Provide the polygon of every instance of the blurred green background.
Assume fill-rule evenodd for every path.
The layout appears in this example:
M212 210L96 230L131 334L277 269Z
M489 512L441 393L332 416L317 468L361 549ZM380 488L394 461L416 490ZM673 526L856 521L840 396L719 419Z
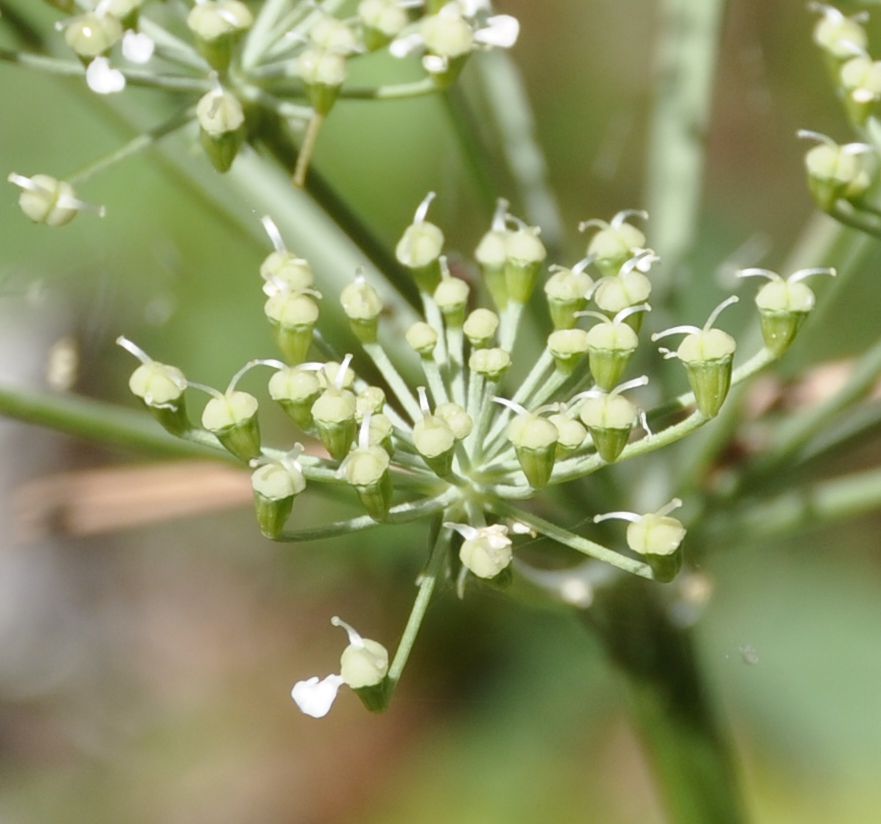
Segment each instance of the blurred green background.
M405 619L424 552L424 530L415 526L304 546L275 545L259 538L239 478L217 491L215 512L83 535L72 498L86 487L60 473L143 462L145 457L112 452L18 424L0 422L3 503L0 538L0 822L106 822L495 822L531 824L547 821L662 822L660 804L621 699L620 684L591 638L570 615L475 588L463 604L447 592L432 611L389 714L369 717L349 693L322 722L300 716L287 695L294 680L335 670L343 638L328 622L337 613L367 635L393 644ZM709 558L714 593L697 633L709 683L731 722L752 820L761 824L877 822L881 801L881 573L877 516L850 525ZM106 220L84 215L64 231L50 232L21 218L11 186L0 200L0 367L4 381L41 386L52 346L70 339L80 355L75 391L133 406L125 388L132 362L111 343L122 332L198 380L219 385L249 357L272 354L256 272L267 246L187 187L157 155L148 153L88 183L81 196L109 207ZM703 311L722 294L716 271L747 242L765 256L744 262L777 267L811 212L795 130L804 127L850 140L811 34L813 17L798 3L732 0L726 18L710 139L694 302ZM523 72L575 259L578 221L640 206L657 8L647 0L498 0L524 27L514 55ZM332 112L314 164L387 245L393 243L427 189L440 194L432 213L455 248L467 254L490 220L437 101L345 103ZM0 64L0 164L5 172L66 174L122 142L130 132L74 81L59 81ZM806 333L783 370L858 353L878 333L875 259ZM155 477L119 485L110 478L95 505L123 525L171 504L155 502ZM137 122L152 125L162 105L154 93L127 91ZM197 501L214 495L208 478L190 490ZM269 423L270 438L289 437L278 418ZM310 521L332 506L313 498ZM208 167L195 147L188 163Z

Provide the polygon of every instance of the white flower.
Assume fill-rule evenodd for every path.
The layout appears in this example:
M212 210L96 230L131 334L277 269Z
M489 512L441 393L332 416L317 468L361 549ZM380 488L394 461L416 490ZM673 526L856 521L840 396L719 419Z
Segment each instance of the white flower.
M340 687L344 684L355 690L378 686L387 677L389 663L388 653L384 646L373 640L362 638L354 629L335 615L330 623L345 629L350 642L341 655L341 674L331 674L322 679L316 676L296 682L291 691L291 697L303 713L315 718L322 718L328 713L336 698Z
M464 538L459 554L464 567L478 577L486 579L494 578L510 565L512 558L512 542L508 535L508 527L503 524L495 524L486 527L476 528L469 525L447 522L444 526L454 530Z
M122 42L122 50L124 58L132 63L139 64L145 64L152 58L155 48L155 43L148 35L130 30L125 33Z
M123 91L126 85L126 80L122 72L111 67L108 59L104 57L96 57L89 64L86 71L86 78L87 84L92 91L99 94L111 94Z

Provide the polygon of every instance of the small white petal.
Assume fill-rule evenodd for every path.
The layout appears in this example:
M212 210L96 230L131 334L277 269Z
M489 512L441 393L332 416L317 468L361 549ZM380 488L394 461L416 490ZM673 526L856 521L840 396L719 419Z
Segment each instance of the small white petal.
M111 94L120 92L125 88L126 82L124 75L118 70L111 67L106 57L96 57L88 66L86 72L87 84L92 91L99 94Z
M484 11L489 12L491 8L489 0L459 0L459 5L464 15L470 17L474 17L480 12Z
M520 25L517 19L509 15L497 15L488 18L486 27L476 31L474 35L475 41L482 44L501 48L510 48L514 46L519 36Z
M152 58L155 47L155 43L148 35L130 30L125 33L122 43L122 50L124 58L132 63L141 64L145 64Z
M296 683L291 692L291 697L303 713L315 718L324 717L329 711L343 682L342 676L335 674L331 674L321 680L316 676Z
M422 60L422 64L426 71L432 74L441 74L447 71L449 66L447 58L436 55L425 55Z
M389 50L392 56L399 58L403 58L411 54L422 46L424 42L422 36L418 33L412 33L395 39L389 46Z

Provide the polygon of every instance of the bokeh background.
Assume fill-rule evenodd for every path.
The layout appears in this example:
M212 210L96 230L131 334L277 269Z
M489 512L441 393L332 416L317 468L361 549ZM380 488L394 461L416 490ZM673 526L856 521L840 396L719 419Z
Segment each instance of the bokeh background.
M349 693L322 722L300 716L287 694L298 678L334 671L344 638L328 622L337 613L368 635L392 644L405 620L425 546L422 527L377 530L363 537L298 546L273 545L256 535L245 475L195 464L159 466L148 456L105 449L16 423L0 422L0 821L9 824L133 822L376 822L660 822L665 820L621 697L621 686L592 637L566 612L475 588L463 604L447 592L432 609L396 699L386 716L370 717ZM23 221L10 186L0 198L0 373L3 381L42 388L50 377L77 392L134 406L124 389L132 361L111 344L123 332L198 380L218 385L247 358L273 353L255 273L267 247L188 187L158 155L148 153L90 182L83 196L108 205L106 220L83 216L63 231L51 232ZM732 726L749 808L759 824L865 824L881 810L881 544L879 515L786 541L763 542L707 560L715 591L697 633L709 684ZM798 127L850 139L810 31L814 17L799 3L732 0L727 11L711 131L695 291L719 297L718 267L745 245L767 266L779 265L812 209L803 181ZM658 10L650 0L498 0L524 24L515 55L525 80L575 258L578 221L640 206ZM427 189L440 194L433 213L454 246L467 254L489 221L439 104L426 101L340 104L322 134L315 165L387 245L393 243ZM59 81L0 64L0 168L63 175L116 146L130 134L122 121L71 81ZM806 335L784 369L848 357L877 336L877 260L871 260ZM127 91L136 120L149 126L162 105L154 93ZM334 515L333 503L312 499L310 516ZM282 421L274 420L269 436L286 437ZM854 465L875 459L869 442ZM194 147L189 163L208 165Z

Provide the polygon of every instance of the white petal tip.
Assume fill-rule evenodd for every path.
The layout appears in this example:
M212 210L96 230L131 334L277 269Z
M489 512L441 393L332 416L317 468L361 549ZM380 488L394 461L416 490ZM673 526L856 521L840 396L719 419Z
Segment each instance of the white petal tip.
M96 57L88 66L86 72L86 79L88 87L97 94L111 94L121 92L126 86L125 76L118 70L111 67L106 57Z
M296 683L291 690L291 697L298 707L304 714L314 718L321 718L327 715L335 700L339 689L344 680L340 675L331 674L321 680L316 676Z

